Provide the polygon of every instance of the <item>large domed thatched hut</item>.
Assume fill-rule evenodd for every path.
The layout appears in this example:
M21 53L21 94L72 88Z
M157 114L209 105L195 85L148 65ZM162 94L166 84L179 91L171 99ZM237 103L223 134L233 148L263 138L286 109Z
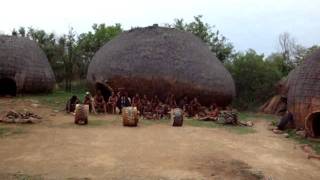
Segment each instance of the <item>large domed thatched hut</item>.
M295 69L293 79L289 82L288 105L288 109L293 115L294 121L296 128L305 128L309 136L315 137L320 136L320 49L313 54L306 59L300 66Z
M53 89L55 81L54 75L47 58L43 51L38 47L37 43L26 38L21 37L7 36L0 36L0 95L16 95L16 93L38 93L51 91Z
M131 94L137 93L150 95L157 94L161 99L169 93L173 93L178 100L184 96L193 97L199 97L200 102L207 104L214 102L221 106L226 106L231 102L235 94L235 87L234 82L229 72L225 69L223 65L202 41L193 34L170 28L166 28L154 26L143 28L136 28L121 34L103 46L95 55L89 67L87 79L91 87L94 87L96 83L109 81L112 87L117 88L123 88Z

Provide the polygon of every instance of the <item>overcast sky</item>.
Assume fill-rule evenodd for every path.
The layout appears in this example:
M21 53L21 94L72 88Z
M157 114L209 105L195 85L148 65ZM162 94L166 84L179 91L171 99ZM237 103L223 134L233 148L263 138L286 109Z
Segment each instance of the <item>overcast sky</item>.
M261 53L268 54L278 50L278 35L283 32L288 32L295 38L297 42L305 46L310 46L316 44L320 44L320 0L159 0L155 1L147 0L91 0L87 1L77 0L1 0L0 5L0 33L9 33L13 28L21 26L39 28L60 34L68 31L69 27L73 27L78 33L86 32L91 29L92 23L105 23L109 25L116 23L121 23L125 29L138 26L147 26L156 23L160 24L168 23L172 23L174 18L182 18L190 22L195 15L203 15L206 22L214 26L234 44L237 51L243 51L252 48Z

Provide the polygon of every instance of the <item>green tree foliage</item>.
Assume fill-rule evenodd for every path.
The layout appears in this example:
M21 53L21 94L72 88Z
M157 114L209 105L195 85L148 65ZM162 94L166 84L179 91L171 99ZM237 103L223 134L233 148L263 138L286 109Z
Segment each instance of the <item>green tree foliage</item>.
M290 72L290 71L294 69L296 67L292 64L287 62L284 58L282 54L278 53L274 53L272 54L265 59L271 64L269 65L271 65L275 66L281 74L282 78L283 77L287 76Z
M255 105L261 104L266 101L269 97L273 95L274 91L273 92L274 86L281 78L281 72L273 64L268 61L264 61L264 56L258 54L253 50L249 50L244 53L237 53L233 61L226 63L226 67L228 68L232 75L235 81L237 93L237 96L235 104L237 107L245 109L247 108L251 108Z
M214 31L215 27L211 26L207 23L203 22L202 17L203 16L199 15L194 17L194 21L193 21L189 23L185 23L183 19L175 19L175 22L171 25L167 25L168 27L172 27L181 30L185 31L190 32L197 36L201 39L209 46L211 51L215 53L219 60L223 62L231 58L233 53L233 45L227 41L226 37L220 34L219 30Z
M120 24L116 24L111 26L107 26L104 24L94 24L92 27L93 31L88 31L90 32L80 34L78 38L77 45L77 49L81 58L78 62L78 66L80 71L80 76L81 78L85 78L87 71L88 67L93 56L99 49L101 47L107 42L109 41L123 31Z

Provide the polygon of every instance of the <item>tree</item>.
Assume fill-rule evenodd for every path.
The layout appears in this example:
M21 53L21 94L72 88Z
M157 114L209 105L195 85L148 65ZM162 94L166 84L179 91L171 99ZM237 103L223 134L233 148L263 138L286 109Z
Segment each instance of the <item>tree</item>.
M276 68L277 68L279 72L280 72L282 77L283 77L287 76L290 72L290 71L294 69L295 66L291 65L293 64L288 64L281 53L274 53L272 54L266 58L266 62L267 61Z
M237 94L235 105L241 108L245 109L264 102L271 96L273 95L274 91L273 91L275 83L281 79L281 74L276 67L269 62L264 60L264 56L258 54L253 50L249 50L244 53L237 53L233 61L230 61L225 64L227 68L231 73L235 81L236 86Z
M168 25L166 26L171 27L181 30L185 31L190 32L197 36L205 42L209 47L211 51L215 53L219 60L223 62L231 58L233 53L233 45L227 41L226 37L220 34L219 30L213 31L215 27L203 22L201 17L203 16L199 15L194 17L194 21L189 23L184 23L184 19L175 19L174 23L171 25L166 24Z
M78 62L78 66L80 70L80 76L81 78L85 78L87 71L89 65L93 56L105 43L109 41L123 31L120 24L116 24L111 26L107 26L104 24L95 24L92 26L93 32L89 31L90 32L80 34L78 38L77 43L78 44L77 49L80 53L80 59Z
M64 74L65 80L65 91L71 92L71 85L73 78L73 74L77 59L78 59L78 53L76 49L77 44L76 43L76 35L73 29L74 28L70 28L68 34L63 37L60 38L59 43L59 44L64 51L63 56L64 70L65 70Z

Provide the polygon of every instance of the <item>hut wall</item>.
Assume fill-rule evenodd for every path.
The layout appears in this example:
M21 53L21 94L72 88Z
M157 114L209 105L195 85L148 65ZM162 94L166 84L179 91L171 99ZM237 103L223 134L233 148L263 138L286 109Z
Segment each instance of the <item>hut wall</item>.
M306 59L299 67L295 69L295 75L289 84L290 88L289 87L288 102L288 107L289 111L293 114L295 125L298 128L306 128L309 135L314 136L314 135L311 129L314 128L305 125L309 123L307 118L311 113L320 112L320 54L320 50L319 50Z
M55 80L54 75L47 58L43 51L38 47L37 43L26 38L21 37L5 36L0 36L0 79L7 78L14 80L16 84L17 88L17 93L32 93L47 92L52 90L54 86Z
M114 88L123 88L131 94L137 93L150 95L155 94L161 97L165 96L169 93L174 93L177 99L184 96L193 97L198 97L202 103L207 104L215 102L219 105L224 106L228 105L232 100L235 95L235 86L232 78L229 72L225 69L223 65L200 39L190 33L180 31L175 29L156 27L149 27L145 28L137 28L121 34L103 46L95 55L89 67L87 77L90 87L94 87L95 82L103 82L107 79Z

